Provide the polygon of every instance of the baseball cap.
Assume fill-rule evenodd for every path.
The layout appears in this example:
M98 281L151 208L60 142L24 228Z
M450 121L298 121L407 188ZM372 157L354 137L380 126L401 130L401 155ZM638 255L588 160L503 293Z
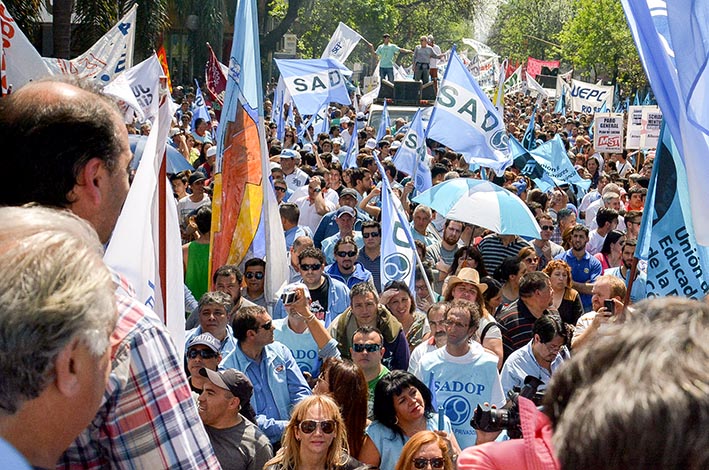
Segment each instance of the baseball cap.
M219 353L220 351L221 344L219 340L209 333L203 333L194 337L188 344L188 349L194 346L199 345L203 345L208 347L214 351L214 352Z
M369 138L371 139L368 139L365 145L365 147L371 149L375 149L377 144L376 140L373 138Z
M295 159L300 157L300 156L295 150L287 149L283 149L280 154L281 159L286 158Z
M246 375L241 372L234 369L227 369L221 372L210 370L212 369L202 368L199 373L210 380L215 385L220 388L230 391L236 397L240 398L242 403L249 402L253 393L253 385Z
M189 184L191 185L200 181L202 181L206 180L206 179L205 175L201 172L199 171L195 171L195 172L191 174L188 180Z
M339 195L340 199L346 196L350 196L356 199L358 194L356 190L352 188L344 188Z
M353 217L355 217L355 211L352 207L346 206L342 206L337 210L335 218L340 218L342 215L347 214Z
M351 121L349 117L345 116L340 119L340 124L345 123L350 123Z
M332 139L332 144L338 144L342 146L344 143L344 139L340 137L337 137Z
M207 150L206 155L208 157L215 156L217 152L217 148L216 146L212 146Z

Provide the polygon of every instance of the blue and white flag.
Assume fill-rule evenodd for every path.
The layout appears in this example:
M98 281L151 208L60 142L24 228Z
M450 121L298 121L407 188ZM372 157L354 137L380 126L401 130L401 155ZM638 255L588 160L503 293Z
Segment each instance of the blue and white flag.
M380 120L380 122L376 138L378 144L387 134L387 130L391 128L391 124L387 106L387 101L385 100L384 102Z
M432 186L431 172L427 160L426 140L421 117L422 111L419 107L407 131L401 145L394 156L393 163L398 170L410 176L414 182L415 189L420 193L428 189Z
M648 90L644 100L642 104L645 105L652 105L652 101L650 93L650 90Z
M277 127L276 138L282 142L284 138L285 130L285 126L284 105L289 99L285 84L281 75L278 81L277 87L274 93L274 101L272 105L271 121L276 123Z
M383 176L381 188L381 219L388 222L382 225L380 266L382 291L390 281L396 280L404 282L408 285L410 292L415 295L415 271L416 255L415 244L411 234L409 224L403 214L403 208L398 198L392 192L388 179ZM379 159L374 158L381 175L387 175Z
M358 122L355 118L352 132L352 136L350 139L346 155L344 160L342 163L342 169L357 168L357 157L359 153L359 147L357 135L358 129Z
M535 126L535 118L537 106L535 105L533 109L529 124L523 136L522 143L523 147L528 150L532 150L536 147Z
M663 126L651 176L636 252L636 256L647 261L647 291L648 297L675 295L698 299L702 298L709 289L707 273L709 268L709 248L697 244L691 221L690 202L687 187L687 174L667 127Z
M433 139L462 154L468 163L474 163L493 169L498 175L512 163L508 146L508 138L502 117L471 75L453 48L444 77L440 85L436 102L428 128L427 138Z
M561 95L559 99L557 99L556 106L555 105L554 113L565 115L566 113L566 95L565 90L562 90L562 91Z
M634 99L633 106L640 106L641 104L639 96L639 90L636 90L636 93Z
M591 182L580 177L576 171L567 154L562 140L558 133L554 138L539 146L530 152L531 155L552 179L558 185L567 184L571 184L584 189L586 191L589 189Z
M211 120L208 111L201 89L197 80L195 79L196 88L194 106L195 106L193 116L191 123L191 127L194 131L196 129L195 125L196 121L200 118L204 119L208 124Z
M276 63L283 77L285 85L289 92L295 105L302 115L316 114L324 102L334 102L347 105L351 104L345 77L350 76L352 72L335 59L275 59Z
M706 176L709 172L709 111L706 105L709 96L709 3L690 0L673 0L669 2L658 0L639 0L635 1L621 0L632 33L654 94L686 170L692 220L697 240L702 245L709 246L709 187L706 183Z
M149 58L117 76L114 80L103 88L103 93L116 97L125 102L127 106L134 110L142 120L152 120L158 115L159 101L158 97L160 77L164 74L162 67L156 54L152 54ZM129 112L126 117L128 122L132 121L133 113Z
M320 59L334 58L343 64L362 38L361 35L342 22L339 22L339 24L332 36Z
M513 137L510 137L510 148L515 168L519 169L521 174L530 178L542 192L547 192L556 186L555 182L541 166L532 156L527 149Z

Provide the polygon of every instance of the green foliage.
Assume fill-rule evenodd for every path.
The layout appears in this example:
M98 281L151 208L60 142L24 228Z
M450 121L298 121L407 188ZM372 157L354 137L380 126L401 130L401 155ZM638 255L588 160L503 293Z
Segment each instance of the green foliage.
M557 36L572 13L572 0L511 0L500 6L487 43L501 55L519 61L526 61L528 56L540 59L552 60L560 58L560 50L549 43L556 43Z
M575 14L564 26L559 36L562 47L562 53L566 60L572 63L576 70L590 72L592 79L604 78L614 80L622 74L627 76L627 80L633 80L639 70L640 61L619 0L577 0Z

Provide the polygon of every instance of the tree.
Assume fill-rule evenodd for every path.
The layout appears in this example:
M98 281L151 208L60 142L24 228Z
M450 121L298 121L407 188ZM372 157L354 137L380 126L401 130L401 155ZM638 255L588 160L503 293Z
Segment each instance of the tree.
M559 36L562 47L563 56L572 63L575 69L589 71L592 79L605 78L615 83L620 75L635 76L642 76L639 58L619 0L578 0L575 13L564 26Z
M529 55L535 58L551 60L559 58L560 50L551 44L557 42L557 36L568 19L572 11L570 0L512 0L500 6L492 28L492 33L486 43L503 56L519 61L526 61Z

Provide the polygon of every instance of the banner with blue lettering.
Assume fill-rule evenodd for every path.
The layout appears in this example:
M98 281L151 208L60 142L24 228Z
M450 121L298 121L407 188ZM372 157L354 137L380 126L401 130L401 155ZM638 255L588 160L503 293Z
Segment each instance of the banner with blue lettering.
M382 224L380 265L382 290L391 281L396 280L405 282L412 293L415 293L415 266L416 258L415 245L408 222L403 215L403 208L397 196L393 194L387 178L383 176L381 188L381 218L390 222ZM379 159L375 158L380 174L385 175L385 171Z
M420 193L432 187L431 172L426 159L427 154L425 136L422 119L421 118L422 110L419 108L414 116L402 142L393 159L393 163L398 170L412 177L416 190Z
M613 86L601 86L572 79L571 84L571 90L569 98L571 106L573 112L579 112L587 114L592 114L600 111L605 102L606 109L611 109L613 105Z
M462 61L453 48L444 77L439 87L439 91L427 132L427 137L435 140L462 154L468 162L491 168L499 174L513 162L509 154L508 139L504 123L501 116L464 65Z
M709 266L709 249L696 243L690 210L686 171L667 126L663 126L650 181L636 253L638 258L647 260L647 293L649 298L670 295L676 295L700 299L709 291L706 274Z
M333 102L350 105L351 101L345 83L345 77L351 75L351 71L335 59L275 59L276 63L282 75L286 86L297 108L302 115L317 114L324 102Z

